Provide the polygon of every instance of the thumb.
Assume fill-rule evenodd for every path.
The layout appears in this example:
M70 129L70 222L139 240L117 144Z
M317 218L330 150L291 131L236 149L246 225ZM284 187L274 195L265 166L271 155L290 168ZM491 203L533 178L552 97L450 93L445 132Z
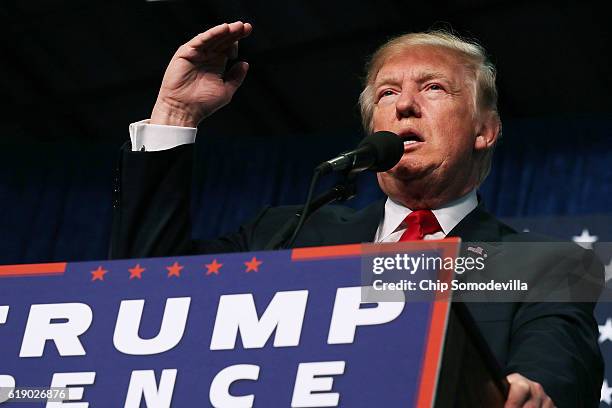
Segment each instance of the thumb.
M225 77L225 82L228 88L232 95L233 95L243 82L245 78L248 71L249 65L247 62L241 61L236 63L230 68Z

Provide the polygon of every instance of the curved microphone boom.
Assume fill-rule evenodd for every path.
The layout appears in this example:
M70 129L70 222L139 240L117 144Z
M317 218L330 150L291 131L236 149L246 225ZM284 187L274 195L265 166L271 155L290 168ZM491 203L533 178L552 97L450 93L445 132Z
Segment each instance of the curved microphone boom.
M327 174L333 171L346 171L352 174L366 170L387 171L397 164L403 155L404 145L400 137L392 132L380 131L365 137L356 149L346 152L335 158L322 163L316 167L312 178L306 201L301 211L296 214L296 218L282 230L274 238L270 244L270 248L276 248L277 244L281 243L289 229L296 223L293 233L283 247L291 248L307 218L311 215L311 207L314 189L320 176ZM339 199L335 194L329 194L332 199ZM317 208L323 205L319 204Z
M388 170L397 164L403 155L404 145L400 137L392 132L386 131L379 131L365 137L356 149L343 153L336 157L320 164L316 169L322 175L327 174L333 171L341 171L348 170L352 172L360 172L366 170L371 170L379 172Z

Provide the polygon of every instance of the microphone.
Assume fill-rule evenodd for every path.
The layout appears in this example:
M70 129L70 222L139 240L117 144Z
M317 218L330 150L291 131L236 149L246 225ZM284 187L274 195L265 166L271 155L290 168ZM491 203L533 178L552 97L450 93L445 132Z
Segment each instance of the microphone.
M398 163L404 153L404 143L398 135L388 131L380 131L365 137L356 149L343 153L335 158L322 163L315 168L305 203L300 212L296 213L296 217L273 237L265 249L275 249L279 244L284 248L291 248L307 218L315 211L325 204L338 200L348 200L355 194L354 183L351 189L350 185L354 182L354 174L368 169L376 171L387 171ZM346 180L318 198L313 202L312 197L317 183L320 177L333 171L341 171L346 169L351 173L345 176ZM286 237L293 227L293 232L288 241L284 244ZM315 208L311 210L313 203Z
M355 173L367 170L371 170L379 172L386 171L390 169L398 163L402 156L404 151L404 144L399 136L389 131L379 131L365 137L361 142L356 149L342 153L338 156L322 163L314 169L322 175L335 171L349 170Z

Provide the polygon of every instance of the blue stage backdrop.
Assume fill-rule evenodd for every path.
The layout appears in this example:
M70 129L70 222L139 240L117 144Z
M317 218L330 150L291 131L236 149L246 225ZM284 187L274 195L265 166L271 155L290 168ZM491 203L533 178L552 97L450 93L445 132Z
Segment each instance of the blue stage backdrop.
M107 251L112 212L111 206L114 170L120 144L61 144L27 145L3 140L0 152L0 230L5 238L0 241L0 263L21 263L64 260L77 261L105 258ZM575 117L508 121L504 125L504 136L496 152L491 174L480 190L488 210L501 217L612 214L612 144L609 140L612 118ZM194 188L194 234L205 239L232 231L264 205L296 204L304 201L313 166L358 143L358 136L336 132L327 134L280 137L243 138L211 135L200 129ZM373 175L362 175L358 196L348 205L363 207L381 195ZM125 128L118 130L128 138L127 122Z

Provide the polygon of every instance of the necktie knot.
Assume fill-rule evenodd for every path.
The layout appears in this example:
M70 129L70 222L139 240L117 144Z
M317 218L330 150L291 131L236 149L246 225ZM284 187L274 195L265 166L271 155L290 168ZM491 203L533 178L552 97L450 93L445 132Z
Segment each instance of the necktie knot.
M404 220L404 224L406 225L406 229L400 238L399 242L413 240L422 240L426 236L438 232L442 230L435 216L431 210L418 210L410 213Z

